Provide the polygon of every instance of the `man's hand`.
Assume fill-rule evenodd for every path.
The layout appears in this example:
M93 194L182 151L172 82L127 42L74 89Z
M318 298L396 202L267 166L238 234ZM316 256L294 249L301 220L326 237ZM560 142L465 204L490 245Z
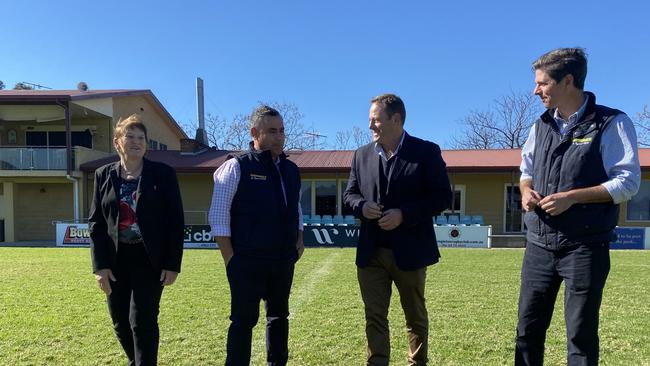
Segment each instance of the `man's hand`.
M160 281L161 281L163 286L167 286L173 284L175 281L179 273L174 271L168 270L164 270L164 268L161 272Z
M401 209L395 208L394 209L390 209L384 212L383 216L381 218L378 222L381 229L386 230L392 230L398 227L403 221L403 217Z
M95 278L100 288L106 295L110 295L112 291L111 284L110 286L110 281L117 281L110 269L100 269L95 272Z
M529 212L534 210L537 205L539 205L540 201L542 200L542 196L536 191L532 189L524 189L522 196L522 207L524 211Z
M383 206L378 204L374 202L367 201L363 204L362 208L362 212L364 217L368 219L377 219L381 217L382 215L382 210Z
M544 211L552 216L556 216L564 212L577 202L577 201L573 199L571 195L566 192L561 192L549 195L545 197L539 201L539 205Z

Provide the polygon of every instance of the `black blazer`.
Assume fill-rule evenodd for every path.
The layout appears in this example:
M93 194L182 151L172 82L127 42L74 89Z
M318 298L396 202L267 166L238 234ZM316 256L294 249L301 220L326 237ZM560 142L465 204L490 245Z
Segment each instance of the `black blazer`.
M362 213L363 204L367 201L379 203L379 180L380 158L375 150L375 143L371 143L360 148L355 152L347 187L344 196L345 203L352 208L355 216L361 220L361 227L356 259L356 264L360 267L367 266L373 254L378 235L385 234L393 249L397 266L403 270L415 270L436 263L440 256L435 237L432 216L439 214L451 205L452 192L439 146L434 143L416 138L406 134L402 145L393 163L392 172L388 178L387 194L381 203L385 209L400 208L403 215L403 223L393 230L386 232L381 231L378 225L378 220L367 220Z
M155 270L165 269L180 272L183 249L184 227L184 216L180 192L175 170L168 165L144 159L140 181L137 194L139 198L136 204L136 217L148 255ZM116 261L116 254L119 249L118 240L118 226L120 178L118 161L99 168L95 171L94 196L89 215L89 226L93 272L102 269L114 269Z

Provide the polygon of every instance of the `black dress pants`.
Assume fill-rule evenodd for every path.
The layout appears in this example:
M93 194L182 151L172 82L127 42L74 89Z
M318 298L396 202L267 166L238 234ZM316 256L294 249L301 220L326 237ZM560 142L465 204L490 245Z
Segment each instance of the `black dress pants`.
M521 285L515 355L515 366L543 366L544 347L546 332L550 324L557 295L561 282L565 281L564 309L567 337L567 366L596 366L599 360L599 339L598 335L599 313L604 286L610 269L609 243L582 245L553 251L528 243L526 247L521 274Z
M288 358L288 335L289 329L288 318L289 314L288 301L293 278L294 262L290 260L281 260L277 261L249 258L242 256L234 255L228 264L226 270L231 292L231 324L228 331L226 366L249 366L251 356L252 329L257 323L259 315L259 306L261 299L265 300L266 318L266 340L267 362L269 366L275 366L286 365Z
M160 279L160 272L153 269L143 244L120 244L118 252L117 265L113 271L116 281L111 281L112 292L108 297L108 306L116 335L128 358L128 366L148 366L157 364L157 358L159 339L159 330L158 323L159 305L163 289Z

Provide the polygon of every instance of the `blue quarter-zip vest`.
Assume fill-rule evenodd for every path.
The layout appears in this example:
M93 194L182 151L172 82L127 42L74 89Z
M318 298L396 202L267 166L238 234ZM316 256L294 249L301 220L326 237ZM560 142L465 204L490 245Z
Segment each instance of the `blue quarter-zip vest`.
M293 260L297 259L296 243L298 236L298 205L300 186L300 178L297 166L286 158L284 154L279 157L280 161L277 168L273 161L270 151L251 150L234 157L238 160L241 172L241 178L231 206L231 238L234 254L249 257L266 259ZM282 189L282 181L285 188L286 204Z
M603 132L607 126L622 111L595 104L595 94L587 93L589 99L583 116L562 137L550 110L546 111L536 122L535 127L536 132L533 165L533 189L543 196L566 191L600 185L609 179L604 167L600 147ZM528 242L552 250L556 250L574 245L610 242L616 238L614 230L618 220L618 205L611 203L577 203L558 216L551 216L538 207L532 212L526 213L525 218Z

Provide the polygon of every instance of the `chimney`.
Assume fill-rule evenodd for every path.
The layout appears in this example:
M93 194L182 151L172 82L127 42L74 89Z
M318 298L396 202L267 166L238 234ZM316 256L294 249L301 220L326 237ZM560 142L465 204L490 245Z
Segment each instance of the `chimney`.
M207 134L205 130L204 107L204 93L203 80L198 76L196 81L197 93L197 104L198 128L196 132L195 140L201 144L208 146L208 141Z

